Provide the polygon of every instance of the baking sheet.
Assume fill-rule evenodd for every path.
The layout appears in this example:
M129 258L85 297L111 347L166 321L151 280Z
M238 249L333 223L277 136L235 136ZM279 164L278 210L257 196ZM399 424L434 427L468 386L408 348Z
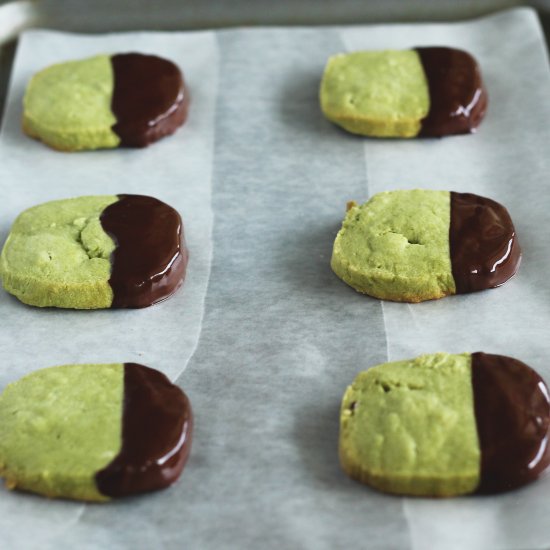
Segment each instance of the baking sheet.
M346 478L337 463L338 408L342 393L358 371L376 363L436 351L483 351L513 355L532 365L550 382L549 352L550 290L546 223L550 202L546 179L550 120L548 64L538 20L530 9L519 9L470 23L459 24L235 30L212 33L148 33L89 37L37 31L24 34L19 47L0 144L0 230L3 238L18 211L45 200L91 193L149 192L177 207L183 216L191 253L188 280L180 293L164 304L140 311L69 312L28 309L3 293L0 298L4 322L0 328L0 348L5 359L0 374L2 385L38 367L77 361L140 361L164 371L183 387L191 398L197 418L193 453L180 481L167 491L103 505L83 505L0 491L0 546L12 548L274 548L533 549L550 547L548 477L520 491L497 497L473 497L449 500L407 499L379 494ZM357 294L331 274L329 264L332 242L349 200L363 201L375 191L413 187L474 191L506 203L516 224L525 259L517 277L500 289L416 305L383 303ZM28 76L47 63L104 51L128 51L132 48L167 56L181 65L189 81L193 98L190 121L178 134L146 150L60 154L22 136L19 128L21 96ZM407 47L432 44L464 46L480 60L490 97L489 112L477 135L418 141L375 141L349 136L323 119L318 109L317 89L326 58L333 53L362 48Z

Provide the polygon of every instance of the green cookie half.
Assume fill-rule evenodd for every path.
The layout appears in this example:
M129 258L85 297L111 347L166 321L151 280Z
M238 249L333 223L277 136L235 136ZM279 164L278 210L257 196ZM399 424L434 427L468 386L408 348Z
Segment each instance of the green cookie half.
M113 291L109 283L111 271L111 256L116 246L110 236L106 234L101 225L100 216L104 209L118 200L117 196L105 195L53 201L30 208L19 215L13 225L0 257L0 274L4 288L24 303L35 306L86 309L109 308L113 300Z
M339 453L343 469L352 477L382 491L401 494L446 496L472 493L479 483L480 469L480 454L474 413L470 354L453 355L440 353L420 357L411 361L401 361L379 365L359 374L352 384L346 391L342 402Z
M39 72L31 79L24 97L23 129L29 136L41 139L52 147L64 151L74 151L86 149L111 148L119 146L120 138L112 129L117 120L111 109L111 102L114 86L114 78L109 55L100 55L84 60L72 61L53 65Z
M121 446L121 439L123 396L123 363L98 365L66 365L37 371L6 387L0 398L0 475L5 478L6 487L35 492L50 497L58 497L94 501L104 501L110 498L99 492L95 480L96 473L106 467L117 455Z
M420 132L421 120L427 116L430 105L428 83L418 53L414 50L387 50L385 51L365 51L334 55L327 62L320 89L320 97L321 109L327 118L352 133L382 137L414 137Z
M348 284L358 291L378 298L397 301L417 302L438 298L455 293L449 249L450 193L446 191L413 190L377 193L368 202L361 206L351 203L334 243L331 265L335 273Z

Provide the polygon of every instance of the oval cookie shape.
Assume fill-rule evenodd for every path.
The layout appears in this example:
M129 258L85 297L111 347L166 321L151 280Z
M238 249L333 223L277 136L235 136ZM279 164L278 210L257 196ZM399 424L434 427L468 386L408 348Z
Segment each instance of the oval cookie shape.
M161 489L173 483L180 475L190 451L192 432L192 414L190 402L184 393L160 372L145 366L131 363L67 365L38 370L7 386L0 396L0 473L9 488L35 492L46 496L96 501Z
M488 99L477 61L468 53L458 49L446 47L423 47L407 50L362 51L336 55L329 58L323 76L320 89L320 100L323 113L330 120L350 132L366 136L407 138L419 136L433 137L474 132L484 117L487 107Z
M126 53L109 56L105 55L53 65L37 73L30 81L24 97L23 129L29 136L37 138L56 149L67 151L120 147L144 147L173 132L186 121L189 103L189 96L181 70L171 61L156 56L137 53Z
M538 374L525 364L513 358L479 352L459 354L441 353L421 356L415 359L382 364L360 373L344 394L341 411L339 451L342 467L350 476L381 491L406 495L433 496L451 496L473 493L498 493L522 486L536 479L550 465L550 450L547 445L550 426L550 404L547 387Z
M0 274L4 288L24 303L35 306L81 309L119 308L138 308L150 306L171 296L183 284L188 258L181 218L176 210L156 198L139 195L108 195L83 197L49 202L26 210L15 221L0 256Z
M341 229L335 240L331 262L334 272L348 284L358 291L378 298L396 301L417 302L497 287L503 284L515 274L521 261L521 251L513 223L507 210L497 202L474 194L425 190L403 190L378 193L361 207L351 202Z

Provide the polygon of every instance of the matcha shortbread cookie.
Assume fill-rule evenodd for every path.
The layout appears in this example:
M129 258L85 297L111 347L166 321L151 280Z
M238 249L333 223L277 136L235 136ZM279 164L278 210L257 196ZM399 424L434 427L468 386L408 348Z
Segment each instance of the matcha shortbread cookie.
M341 407L339 453L342 467L351 477L382 491L396 494L443 497L472 493L496 493L520 487L536 479L550 464L550 450L547 446L550 424L550 405L547 386L537 373L523 363L510 357L480 353L449 354L439 353L375 366L359 374L345 393Z
M464 51L446 47L423 47L407 50L363 51L336 55L329 58L320 86L320 102L323 113L330 120L350 132L366 136L407 138L419 136L440 136L473 132L483 119L487 106L487 97L478 64L472 56Z
M39 139L55 149L66 151L120 147L143 147L173 132L184 123L188 113L189 96L181 71L174 63L160 57L135 53L113 55L101 55L86 59L57 64L46 68L34 75L27 88L24 98L23 130L30 136Z
M190 451L192 431L192 415L190 403L185 394L158 371L135 363L67 365L38 370L7 386L0 396L0 473L8 488L29 491L47 496L97 501L160 489L171 485L180 475Z
M90 196L49 202L26 210L15 221L0 256L0 274L4 288L24 303L35 306L85 309L146 307L166 299L180 287L185 276L188 255L184 239L181 217L172 207L152 197L137 195Z
M382 299L409 302L417 302L497 287L512 277L517 270L521 259L521 252L512 221L506 209L495 201L474 194L425 190L401 190L378 193L362 206L350 202L342 227L335 240L331 263L334 272L357 291Z

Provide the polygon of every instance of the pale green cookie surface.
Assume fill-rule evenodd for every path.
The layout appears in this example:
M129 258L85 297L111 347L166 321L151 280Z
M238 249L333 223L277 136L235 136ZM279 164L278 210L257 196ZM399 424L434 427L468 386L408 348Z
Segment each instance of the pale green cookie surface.
M99 219L104 208L118 200L115 195L84 197L48 202L26 210L15 221L0 256L0 274L4 288L23 302L32 306L84 309L108 308L112 304L113 294L109 281L111 270L110 257L115 247L113 240L104 232Z
M418 302L442 297L456 292L451 266L449 242L450 210L450 193L446 191L410 190L385 192L374 195L369 201L360 206L353 204L346 214L342 227L335 240L331 262L334 272L348 284L358 291L378 298L397 301Z
M100 55L95 57L53 65L35 74L29 83L24 98L23 128L28 135L39 139L56 149L70 151L117 147L121 139L110 128L117 122L111 110L111 102L114 84L113 72L110 56Z
M387 50L385 51L363 51L337 55L330 57L323 75L320 91L320 99L322 111L328 119L353 133L369 136L386 137L414 137L419 133L422 119L428 115L430 103L427 80L418 53L413 50Z
M471 493L477 488L480 476L480 452L474 411L470 354L455 355L441 353L419 357L413 360L388 363L376 366L359 374L344 395L341 412L339 451L342 466L349 475L382 491L407 495L448 496Z
M97 365L67 365L38 370L7 386L0 396L0 473L9 489L15 488L35 492L47 496L99 501L109 499L97 491L94 474L110 463L120 450L121 443L124 367L122 363Z

